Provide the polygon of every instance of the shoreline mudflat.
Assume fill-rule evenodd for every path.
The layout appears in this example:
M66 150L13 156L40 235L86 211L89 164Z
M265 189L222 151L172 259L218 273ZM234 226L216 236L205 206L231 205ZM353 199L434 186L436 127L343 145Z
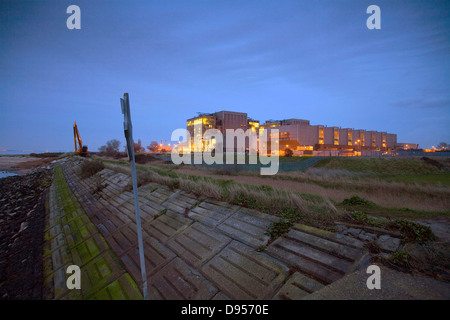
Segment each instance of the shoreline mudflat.
M45 220L45 191L50 186L52 179L51 170L46 169L55 158L41 158L20 155L16 156L0 156L0 171L5 170L19 175L0 179L0 227L1 231L0 236L0 299L26 300L33 299L39 300L43 298L43 244Z
M32 299L42 300L44 295L43 275L43 249L45 218L45 192L50 185L52 180L51 170L37 169L31 173L20 176L7 177L0 180L0 227L2 231L0 235L0 300L28 300Z
M39 158L35 157L18 155L19 156L0 156L0 171L6 171L22 175L30 173L34 169L40 167L48 166L52 161L57 158Z

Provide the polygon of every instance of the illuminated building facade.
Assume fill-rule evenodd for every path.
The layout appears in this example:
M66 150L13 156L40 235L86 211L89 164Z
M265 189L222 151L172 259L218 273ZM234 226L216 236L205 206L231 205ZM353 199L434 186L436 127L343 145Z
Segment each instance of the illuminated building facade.
M211 150L215 148L214 141L210 141L212 145L206 145L201 136L199 126L195 128L195 124L202 124L201 129L203 134L208 129L218 129L224 134L227 129L242 129L245 131L249 129L254 131L259 135L263 133L267 129L268 139L274 138L279 145L279 150L284 150L288 148L294 151L320 151L331 150L354 151L370 151L379 150L383 151L395 149L401 144L397 144L397 135L391 133L349 128L331 127L320 125L311 125L309 120L300 119L268 120L262 124L257 120L254 120L248 117L246 113L226 111L221 111L216 113L204 114L200 114L196 117L187 120L187 129L191 136L191 147L194 152L205 151ZM278 129L279 134L275 137L272 137L272 129ZM225 134L223 147L225 152L226 140ZM201 143L194 144L195 138ZM409 144L411 146L418 147L417 145Z
M260 126L259 121L248 118L246 113L227 111L220 111L218 112L209 114L201 113L196 117L187 120L187 131L189 132L191 140L191 150L194 152L211 151L216 148L215 140L213 138L209 144L207 140L203 140L201 134L203 134L209 129L217 129L224 133L229 129L234 130L241 129L245 132L249 129L257 132ZM226 135L223 136L223 149L225 152L226 142ZM237 151L235 150L227 150L230 151ZM201 143L195 143L196 141Z
M371 131L360 129L333 127L329 127L322 125L311 125L308 120L298 119L286 119L288 120L267 121L261 127L266 129L270 132L271 129L278 129L280 142L279 147L282 150L289 148L293 150L315 150L319 151L328 150L354 150L358 151L371 150L383 150L394 149L397 143L397 135L385 132Z
M200 152L208 150L211 150L216 146L207 144L207 142L202 139L202 135L207 131L205 130L216 128L216 117L212 115L208 114L199 114L199 116L187 120L187 130L190 134L191 140L191 147L193 152ZM195 144L194 141L196 139L202 143L199 144ZM210 142L213 143L213 141Z

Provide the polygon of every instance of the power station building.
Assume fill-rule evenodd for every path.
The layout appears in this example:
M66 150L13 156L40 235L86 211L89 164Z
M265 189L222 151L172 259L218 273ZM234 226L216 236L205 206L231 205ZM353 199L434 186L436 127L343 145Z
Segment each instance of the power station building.
M208 145L209 142L204 140L202 136L208 129L217 129L224 134L228 128L234 130L241 129L245 132L249 129L258 132L259 126L259 122L248 117L246 113L227 111L219 111L219 112L208 114L200 114L196 117L187 120L187 131L189 132L191 139L191 150L194 152L210 151L216 147L215 145ZM226 135L224 135L223 142L224 151L226 144ZM195 143L196 141L201 143Z
M214 128L219 130L224 134L227 129L234 129L253 130L260 135L264 133L263 130L267 130L268 138L271 139L273 130L278 129L278 136L274 136L274 140L279 144L279 150L282 151L288 148L295 151L386 151L398 148L404 149L405 145L397 143L397 135L392 133L382 132L369 130L337 127L336 126L330 127L323 125L311 125L309 120L297 119L273 120L268 120L262 124L257 120L254 120L248 117L246 113L227 111L220 111L215 113L205 114L200 114L196 117L187 120L187 130L190 134L191 138L191 147L194 152L209 150L216 146L206 145L201 136L206 130ZM413 148L417 148L418 144L405 144ZM227 144L224 139L224 146Z
M318 151L331 150L379 150L383 151L396 148L397 142L397 135L391 133L349 128L333 127L329 127L322 125L311 125L310 121L301 119L288 119L277 121L266 121L261 127L268 130L269 134L272 129L279 129L279 140L280 150L287 148L294 150L314 150Z

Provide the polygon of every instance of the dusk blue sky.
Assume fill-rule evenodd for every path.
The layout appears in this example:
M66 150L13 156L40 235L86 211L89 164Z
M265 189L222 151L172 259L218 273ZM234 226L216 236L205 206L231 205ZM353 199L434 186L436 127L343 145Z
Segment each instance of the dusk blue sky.
M297 118L310 120L312 124L318 124L397 133L399 142L419 143L419 147L430 147L442 141L450 143L450 8L449 1L364 0L252 1L248 0L232 1L87 1L73 0L69 1L0 1L0 149L40 152L45 151L73 151L73 121L77 122L83 142L94 152L109 139L117 139L125 144L120 99L125 91L129 93L135 140L140 139L145 147L153 140L169 140L173 129L185 128L187 119L203 112L226 110L244 112L258 120ZM81 30L68 30L66 9L71 3L81 7ZM373 3L381 8L381 30L368 30L366 8Z

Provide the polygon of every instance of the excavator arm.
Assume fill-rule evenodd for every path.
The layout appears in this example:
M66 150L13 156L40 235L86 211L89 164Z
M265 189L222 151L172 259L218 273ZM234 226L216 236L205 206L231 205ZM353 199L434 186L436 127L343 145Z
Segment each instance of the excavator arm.
M87 150L87 146L83 146L81 138L77 127L76 123L75 121L73 126L74 136L74 141L75 153L77 153L81 155L87 155L89 151ZM78 145L77 147L77 143L78 141Z
M74 133L74 137L75 151L77 154L82 148L82 141L80 136L78 130L76 123L77 122L74 122L73 129ZM78 139L79 147L77 147L77 146L77 141Z

